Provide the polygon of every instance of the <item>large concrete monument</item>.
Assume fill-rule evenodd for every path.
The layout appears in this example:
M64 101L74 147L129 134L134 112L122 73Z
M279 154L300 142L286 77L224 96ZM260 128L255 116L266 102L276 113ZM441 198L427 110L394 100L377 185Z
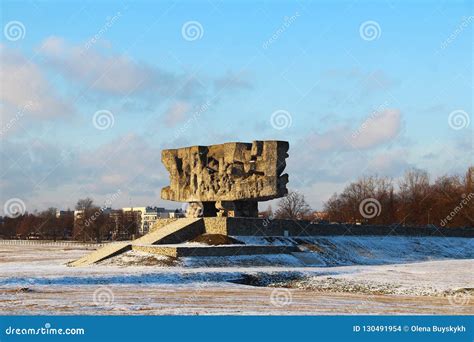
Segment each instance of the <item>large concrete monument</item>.
M285 160L288 156L289 143L284 141L255 141L251 143L234 142L207 146L194 146L162 151L162 161L170 175L170 185L162 189L161 194L162 199L189 203L186 216L193 217L205 216L250 217L258 217L258 201L264 201L284 196L287 192L288 174L282 174L286 166Z
M123 241L107 244L93 252L69 263L70 266L86 266L98 263L109 258L131 250L172 257L205 257L268 254L290 254L308 264L321 263L319 254L309 251L307 246L278 246L235 243L231 240L218 238L225 243L208 244L186 244L200 237L212 240L212 236L226 237L253 236L298 237L302 236L355 235L366 235L461 236L470 237L474 234L473 230L459 233L453 228L441 232L435 227L398 227L394 230L392 226L344 225L329 225L297 220L281 219L266 220L258 218L257 202L281 197L287 194L288 175L283 173L288 155L289 143L282 141L255 141L251 143L230 143L208 146L196 146L162 151L162 160L170 174L170 186L163 188L161 195L163 199L190 203L187 218L170 218L157 220L148 233L132 241Z

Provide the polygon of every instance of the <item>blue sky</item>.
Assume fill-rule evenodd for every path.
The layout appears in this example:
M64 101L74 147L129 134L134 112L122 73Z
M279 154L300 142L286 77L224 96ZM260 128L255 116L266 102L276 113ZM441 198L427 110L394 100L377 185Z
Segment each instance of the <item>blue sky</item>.
M471 1L300 1L296 2L278 1L189 1L185 2L119 1L3 1L1 7L2 32L1 51L1 201L20 198L28 211L49 207L72 208L79 197L91 196L99 204L118 191L113 207L129 205L178 205L159 200L160 189L169 181L160 161L160 149L191 145L266 139L289 140L290 156L288 161L289 187L301 191L316 210L330 195L362 175L377 174L397 178L409 167L425 168L433 177L449 173L463 174L472 161L472 72L473 14Z

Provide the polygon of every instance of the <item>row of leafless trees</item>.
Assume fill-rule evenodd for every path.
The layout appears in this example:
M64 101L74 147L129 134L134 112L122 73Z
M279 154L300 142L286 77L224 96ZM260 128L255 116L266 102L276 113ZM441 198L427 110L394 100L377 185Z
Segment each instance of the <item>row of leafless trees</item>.
M274 214L270 205L261 215L265 217L271 217L285 219L302 219L342 223L379 224L399 224L407 226L416 226L433 225L443 227L474 227L474 167L470 167L464 177L456 175L447 175L437 178L431 183L427 172L419 169L409 169L397 184L390 178L375 176L366 176L350 184L339 194L335 194L325 203L323 212L313 212L305 200L304 195L298 192L292 191L278 202L277 209Z
M76 206L77 214L74 218L74 211L66 211L57 216L57 208L50 208L44 211L37 213L26 213L17 217L5 217L0 229L0 237L9 238L34 239L49 239L53 240L62 239L70 239L82 241L122 240L131 238L138 233L138 226L140 221L139 212L127 212L125 213L120 210L111 210L95 205L91 198L79 199Z
M431 182L428 173L422 170L414 169L408 170L400 181L396 184L389 178L376 176L364 177L346 187L342 193L333 195L325 204L324 209L330 221L353 223L360 222L374 224L400 224L410 226L419 226L431 224L443 227L474 227L474 192L473 185L474 167L470 167L464 178L457 175L448 175L440 177Z
M0 232L0 236L7 238L33 238L44 239L44 238L53 240L66 238L71 234L73 227L74 220L72 211L70 215L65 215L57 217L55 208L50 208L46 210L38 213L26 213L17 217L4 217Z

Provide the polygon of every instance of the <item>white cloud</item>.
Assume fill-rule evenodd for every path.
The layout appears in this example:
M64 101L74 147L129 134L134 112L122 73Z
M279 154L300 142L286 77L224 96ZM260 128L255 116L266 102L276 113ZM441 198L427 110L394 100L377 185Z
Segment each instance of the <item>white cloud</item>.
M397 136L401 128L401 115L398 110L388 109L383 111L375 113L367 118L361 125L356 132L351 134L350 138L350 142L353 147L362 149L366 148L370 148L389 141Z
M409 162L410 156L409 150L403 149L396 150L390 151L385 151L378 153L371 157L368 166L366 173L371 174L377 174L385 176L396 177L401 175L406 170L414 166Z
M173 103L167 110L164 114L163 119L166 125L171 127L174 126L179 123L184 121L186 118L186 113L190 110L190 106L187 102L179 102Z
M180 77L174 74L146 64L137 62L126 55L102 54L92 48L86 49L81 45L71 45L59 37L49 37L43 41L37 51L44 57L47 65L58 71L70 80L78 83L89 89L109 95L124 97L148 96L148 100L155 99L160 96L178 96L180 91L185 85Z
M335 126L322 133L317 133L313 134L307 139L310 147L322 151L357 149L369 149L377 147L397 137L401 128L401 115L399 111L394 109L387 109L373 114L365 118L361 124L356 129L348 122Z
M56 198L58 202L48 204L62 208L66 205L72 207L78 198L89 196L99 199L108 194L117 192L120 188L124 202L120 205L126 205L130 197L143 199L142 204L155 203L159 198L160 190L168 181L168 175L161 162L161 147L148 143L144 138L131 134L117 138L93 150L84 150L78 145L69 153L64 153L63 147L46 141L42 139L26 140L20 143L3 142L0 146L0 163L3 167L0 185L0 200L4 202L9 198L15 197L26 199L35 205L35 209L45 209L37 207L43 202L52 198Z
M26 59L21 53L12 50L0 45L0 58L1 62L0 79L0 84L2 84L2 90L0 93L2 125L4 125L17 116L27 116L27 120L48 118L57 116L68 115L73 111L72 106L58 95L53 88L38 65L31 61Z

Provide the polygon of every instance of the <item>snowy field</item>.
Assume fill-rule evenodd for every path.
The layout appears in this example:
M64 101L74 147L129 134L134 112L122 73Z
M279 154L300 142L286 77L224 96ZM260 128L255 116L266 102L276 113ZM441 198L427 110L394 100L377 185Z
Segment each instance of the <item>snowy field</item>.
M0 314L141 314L240 314L434 314L474 314L474 270L473 239L452 238L358 237L340 237L312 238L305 241L238 237L248 244L279 244L298 243L309 250L292 256L224 257L202 258L191 257L176 259L135 252L130 252L90 267L74 268L66 266L67 262L78 258L91 251L90 247L0 245Z

